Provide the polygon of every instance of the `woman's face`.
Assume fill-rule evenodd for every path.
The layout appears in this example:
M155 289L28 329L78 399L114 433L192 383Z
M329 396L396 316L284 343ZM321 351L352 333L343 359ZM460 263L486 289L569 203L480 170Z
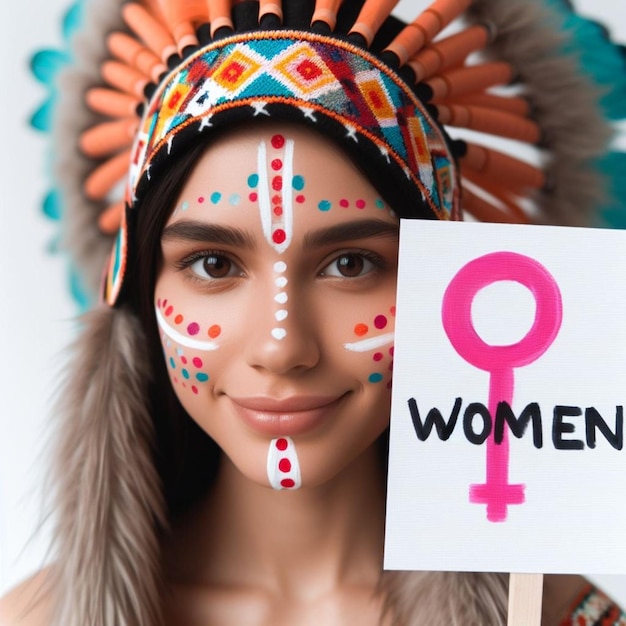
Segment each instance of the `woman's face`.
M172 387L190 416L213 438L241 472L250 479L277 488L291 489L326 482L369 447L389 424L399 222L371 185L331 143L300 127L274 125L247 129L217 140L201 158L181 194L162 235L162 264L155 288L155 308Z

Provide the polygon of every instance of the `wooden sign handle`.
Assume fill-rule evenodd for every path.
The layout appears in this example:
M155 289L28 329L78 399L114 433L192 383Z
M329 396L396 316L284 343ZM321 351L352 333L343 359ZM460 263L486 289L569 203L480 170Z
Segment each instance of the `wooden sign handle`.
M543 593L543 574L521 574L511 573L510 578L508 604L508 617L507 626L540 626L541 622L542 597Z

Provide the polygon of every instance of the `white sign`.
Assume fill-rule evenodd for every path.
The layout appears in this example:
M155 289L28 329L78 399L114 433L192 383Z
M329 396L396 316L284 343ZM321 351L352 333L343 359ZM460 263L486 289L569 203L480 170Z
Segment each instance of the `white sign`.
M626 459L623 408L626 403L626 231L402 220L401 231L385 556L385 569L619 574L626 573Z

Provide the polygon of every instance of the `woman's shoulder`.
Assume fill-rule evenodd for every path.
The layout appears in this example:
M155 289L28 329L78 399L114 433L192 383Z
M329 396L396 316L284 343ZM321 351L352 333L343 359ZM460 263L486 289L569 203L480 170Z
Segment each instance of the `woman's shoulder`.
M0 599L0 626L49 626L51 622L52 610L51 575L49 567L41 570L15 587Z

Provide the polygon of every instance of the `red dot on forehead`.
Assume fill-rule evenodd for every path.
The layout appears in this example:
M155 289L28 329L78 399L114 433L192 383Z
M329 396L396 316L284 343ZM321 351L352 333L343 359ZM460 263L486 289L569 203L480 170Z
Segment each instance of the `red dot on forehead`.
M279 134L278 134L273 136L271 140L272 146L276 149L280 149L284 146L285 142L285 137Z
M279 191L281 190L283 185L283 181L282 176L275 176L272 180L272 187L275 191Z
M283 210L282 207L278 206L277 206L275 207L274 207L273 211L276 216L280 216L283 214Z
M361 199L360 199L356 201L356 207L359 209L364 209L366 205L365 201Z
M276 171L280 170L283 166L283 164L281 160L279 159L274 159L273 161L272 159L271 165L272 169Z
M283 451L288 447L288 443L286 439L285 438L281 438L277 440L275 446L276 444L277 449Z
M274 195L272 198L272 203L275 204L280 204L282 200L281 196L279 195Z
M276 229L272 235L272 240L277 244L282 244L286 239L286 234L284 230L282 229Z

